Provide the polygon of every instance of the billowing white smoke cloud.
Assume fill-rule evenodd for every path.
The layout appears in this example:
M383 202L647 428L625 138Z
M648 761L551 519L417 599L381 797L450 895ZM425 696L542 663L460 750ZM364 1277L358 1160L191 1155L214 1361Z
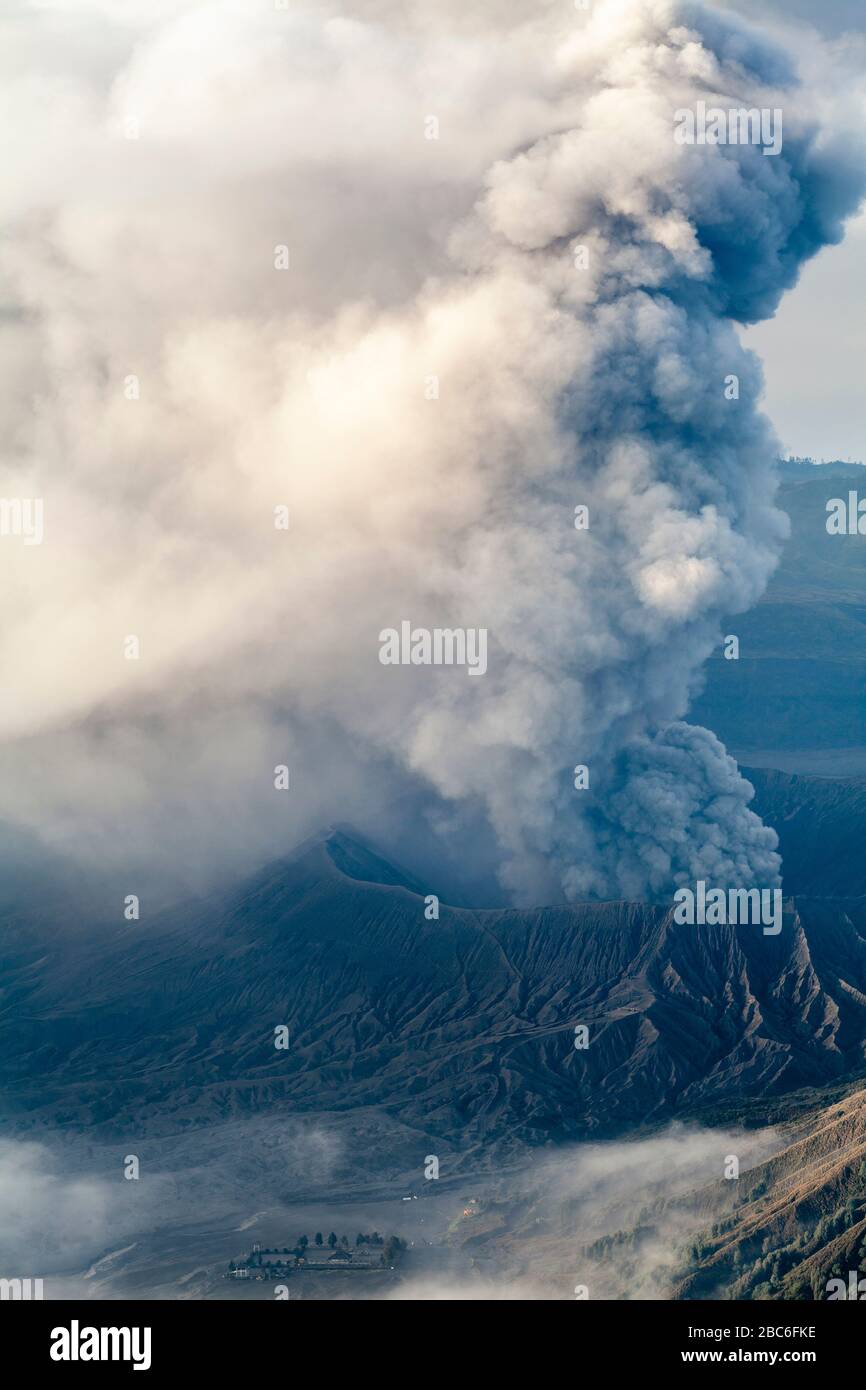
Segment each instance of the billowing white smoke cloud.
M4 47L3 120L22 134L4 172L0 365L5 440L1 495L45 498L45 544L3 539L0 811L77 848L142 844L149 856L254 857L338 814L375 825L394 796L426 808L441 832L492 826L501 880L517 898L658 893L701 874L718 882L776 882L775 838L748 809L749 789L711 734L681 724L724 614L746 609L762 592L785 534L770 467L775 443L756 407L762 379L733 325L770 315L806 257L836 238L859 193L849 144L817 128L818 105L782 56L738 22L682 0L598 0L587 17L562 5L406 6L394 0L343 4L100 4L19 4ZM379 665L379 632L407 620L418 626L489 630L488 672ZM784 109L784 150L676 144L673 113L697 103ZM290 764L294 789L274 810L273 766ZM573 790L574 765L590 767L591 791ZM122 659L126 634L140 637L141 661ZM290 507L290 532L273 528L278 505ZM574 508L589 507L590 530L574 530ZM288 247L290 269L274 269L274 247ZM740 377L740 400L724 398L728 375Z

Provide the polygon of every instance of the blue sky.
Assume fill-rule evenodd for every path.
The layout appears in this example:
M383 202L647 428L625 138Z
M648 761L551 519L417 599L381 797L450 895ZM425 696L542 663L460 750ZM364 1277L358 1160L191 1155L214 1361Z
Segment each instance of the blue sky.
M863 0L729 0L728 7L735 9L754 20L765 14L774 13L785 18L797 18L815 26L830 35L836 35L851 29L864 30L864 13Z
M804 272L798 288L786 298L774 319L744 333L744 341L761 353L767 380L766 406L787 451L826 458L849 457L866 461L866 393L863 389L862 363L866 358L866 217L851 223L843 246L825 250ZM795 19L834 39L847 32L856 35L863 45L861 100L866 103L866 6L862 0L728 0L727 8L736 9L756 23L768 18ZM843 45L847 62L856 62L857 40Z

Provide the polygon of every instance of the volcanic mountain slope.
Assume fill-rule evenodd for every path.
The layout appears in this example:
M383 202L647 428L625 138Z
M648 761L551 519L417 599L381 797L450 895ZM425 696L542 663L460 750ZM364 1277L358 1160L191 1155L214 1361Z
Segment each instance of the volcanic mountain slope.
M561 1297L569 1270L587 1284L596 1299L825 1299L849 1288L863 1276L866 1298L866 1091L860 1089L779 1129L747 1132L672 1125L649 1139L559 1150L521 1185L515 1180L458 1234L464 1246L480 1250L492 1267L539 1281L544 1297ZM711 1181L696 1185L708 1164L715 1170ZM739 1160L739 1175L731 1171L732 1158Z
M866 1091L860 1090L814 1116L794 1133L787 1147L734 1182L721 1182L701 1195L708 1206L720 1212L717 1222L699 1237L691 1250L690 1268L674 1289L676 1298L708 1297L826 1299L830 1279L841 1278L847 1287L851 1271L866 1273Z
M713 729L741 762L799 772L864 771L866 699L866 606L863 599L866 576L866 551L862 537L827 534L827 502L834 498L848 500L849 490L866 491L866 468L838 463L818 468L808 464L782 463L779 503L791 520L791 535L763 599L747 613L728 618L721 631L739 636L739 660L725 660L721 642L707 666L704 691L690 709L689 720Z
M806 894L824 898L866 896L866 856L863 852L864 828L866 824L866 777L836 778L787 774L781 771L743 768L744 774L757 790L753 808L779 834L785 892L791 895Z
M769 1099L863 1074L866 1031L866 902L790 901L779 937L765 937L759 927L678 927L664 908L625 904L586 905L531 911L470 911L442 906L440 920L426 920L423 899L389 868L387 884L370 881L384 872L379 858L337 830L309 843L238 890L147 923L130 923L71 952L48 940L18 976L0 1011L0 1077L5 1115L17 1128L107 1126L114 1132L150 1132L256 1112L308 1114L378 1108L457 1155L508 1142L611 1135L681 1114L731 1121L747 1116L764 1121ZM575 1027L589 1027L589 1048L575 1049ZM289 1028L289 1048L275 1048L275 1028Z

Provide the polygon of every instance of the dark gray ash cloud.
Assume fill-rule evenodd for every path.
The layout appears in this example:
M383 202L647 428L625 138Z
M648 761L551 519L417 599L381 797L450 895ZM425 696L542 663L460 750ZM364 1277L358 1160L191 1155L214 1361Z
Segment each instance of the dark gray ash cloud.
M694 877L771 886L779 876L774 837L748 809L749 790L712 735L681 723L726 614L747 609L762 593L786 533L770 464L777 444L759 408L762 372L735 329L771 315L809 257L838 239L862 192L861 155L826 83L817 92L775 43L731 17L682 0L599 0L588 18L559 6L428 7L377 2L273 9L236 4L107 7L82 0L63 11L20 5L8 27L3 101L25 135L6 172L0 264L7 308L0 340L8 450L2 493L45 496L46 544L5 549L0 814L36 828L54 845L129 865L163 863L202 877L264 857L332 817L386 832L395 820L427 819L446 844L473 847L516 899L660 894ZM489 673L380 667L377 633L406 619L425 627L487 627ZM783 109L784 147L775 159L750 146L680 146L672 138L676 111L699 102ZM271 788L275 764L291 765L294 790L284 801ZM575 765L590 766L591 792L573 790ZM291 531L274 531L273 507L290 506ZM141 661L122 660L128 633L141 637ZM590 507L590 530L574 531L575 505ZM274 270L274 246L289 247L290 270ZM728 376L740 377L739 401L724 399Z

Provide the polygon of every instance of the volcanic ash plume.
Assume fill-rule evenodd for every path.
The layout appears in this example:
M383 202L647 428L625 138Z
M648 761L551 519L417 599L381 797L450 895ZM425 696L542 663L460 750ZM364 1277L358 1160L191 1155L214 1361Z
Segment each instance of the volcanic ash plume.
M251 857L336 815L374 826L398 796L448 830L493 829L498 875L516 899L663 894L682 882L775 885L776 838L749 810L750 789L713 735L682 722L726 615L747 609L763 592L786 532L774 500L774 439L758 408L761 371L734 328L771 315L806 259L837 238L861 191L851 141L835 131L831 98L799 83L788 58L739 22L679 0L598 0L586 16L563 5L408 6L391 2L275 7L230 3L112 7L77 0L63 14L27 6L5 50L7 119L28 133L5 175L2 349L7 452L3 495L45 498L45 543L4 550L1 813L27 822L55 841L115 839L219 861L239 835ZM380 664L380 632L416 628L487 630L487 671L477 679L455 666ZM780 112L781 146L680 141L678 111ZM292 789L275 824L271 769L291 765ZM140 661L123 660L126 635L140 638ZM589 790L575 790L575 766L588 768ZM289 531L274 528L274 508L286 506Z

